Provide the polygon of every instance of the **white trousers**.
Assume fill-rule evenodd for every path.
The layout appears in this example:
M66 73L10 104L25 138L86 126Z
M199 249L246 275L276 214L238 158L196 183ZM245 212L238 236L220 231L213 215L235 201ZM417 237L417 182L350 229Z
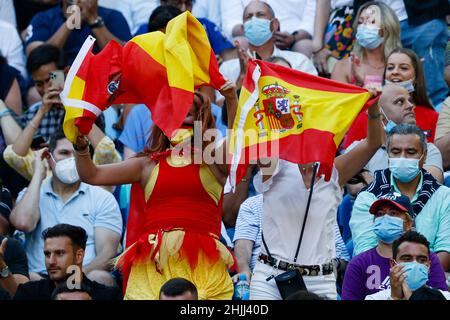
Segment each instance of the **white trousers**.
M250 300L282 300L282 299L275 281L273 277L269 282L265 280L272 275L276 276L286 271L276 269L257 260L254 268L250 286ZM337 300L336 281L334 274L333 273L328 275L308 276L302 276L308 291L314 293L330 300Z

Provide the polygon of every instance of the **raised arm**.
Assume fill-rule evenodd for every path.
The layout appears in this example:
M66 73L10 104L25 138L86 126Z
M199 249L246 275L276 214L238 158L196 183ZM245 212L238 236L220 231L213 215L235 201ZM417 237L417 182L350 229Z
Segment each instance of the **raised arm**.
M238 99L236 89L236 84L229 80L221 87L220 92L226 99L227 115L228 121L227 125L228 131L232 129L237 110L238 104ZM228 167L227 163L228 159L227 147L228 138L227 141L221 144L216 151L215 166L225 178L228 176Z
M329 0L318 0L316 6L315 18L314 25L314 34L312 44L312 51L314 63L319 73L328 73L327 58L332 54L329 50L325 48L324 39L326 27L329 19L331 5Z
M381 116L378 100L375 101L368 109L368 119L367 138L360 143L348 153L338 156L335 160L335 165L339 173L339 184L342 186L362 169L368 162L371 159L382 143L383 129L380 114Z
M60 105L61 101L58 94L62 91L60 87L50 87L43 96L42 103L32 120L29 122L13 145L13 151L18 155L23 157L26 156L31 146L34 135L39 127L45 115L56 105Z
M31 232L35 229L40 217L40 213L39 206L41 185L47 174L47 170L41 155L44 150L43 150L35 157L34 169L34 173L30 183L22 199L18 203L11 213L10 220L16 229L26 232Z
M119 163L114 164L102 165L96 166L91 159L88 146L89 144L87 138L83 136L79 136L76 145L74 145L75 151L75 156L78 174L83 182L94 185L110 185L125 184L139 182L144 186L146 182L146 179L149 175L151 170L150 166L145 166L149 161L147 157L143 157L131 158Z
M0 112L2 115L0 119L0 124L6 145L13 144L17 139L22 131L21 127L19 125L13 117L12 115L12 111L6 106L4 102L0 98Z

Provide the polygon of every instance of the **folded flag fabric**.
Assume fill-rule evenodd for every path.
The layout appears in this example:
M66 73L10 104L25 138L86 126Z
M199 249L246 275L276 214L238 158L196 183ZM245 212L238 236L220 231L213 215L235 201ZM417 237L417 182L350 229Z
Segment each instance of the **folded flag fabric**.
M65 134L70 141L75 142L79 133L86 135L91 129L96 117L112 104L131 103L144 103L151 110L153 122L170 138L174 130L180 127L193 102L194 89L206 85L219 89L226 81L218 71L218 64L204 28L192 14L186 12L170 20L164 33L158 31L136 36L122 47L113 40L97 55L92 54L92 47L95 40L92 36L87 38L69 71L61 97L66 109L66 113L63 126Z
M330 179L336 151L347 130L370 96L367 90L354 86L319 77L267 62L251 59L248 63L248 68L239 97L239 102L230 142L231 167L230 174L230 181L232 188L242 179L249 161L273 157L282 159L295 163L303 164L314 162L320 162L319 174L324 174L326 181Z

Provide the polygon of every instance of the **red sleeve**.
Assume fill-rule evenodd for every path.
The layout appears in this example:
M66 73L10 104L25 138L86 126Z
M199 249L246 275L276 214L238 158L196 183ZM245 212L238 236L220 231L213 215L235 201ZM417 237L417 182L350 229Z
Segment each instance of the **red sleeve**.
M425 133L427 137L427 141L433 143L435 138L436 127L439 113L432 109L425 107L421 106L417 106L414 110L416 119L417 126L421 128Z
M368 118L366 112L368 108L380 98L380 94L379 96L373 98L366 102L366 103L352 124L347 132L341 145L341 149L345 149L349 147L354 141L358 141L367 138L367 124Z

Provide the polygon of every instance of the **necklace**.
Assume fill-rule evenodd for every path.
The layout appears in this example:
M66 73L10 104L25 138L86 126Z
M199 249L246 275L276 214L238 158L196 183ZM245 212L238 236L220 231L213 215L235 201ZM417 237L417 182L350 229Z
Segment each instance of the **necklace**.
M363 63L369 66L374 69L378 70L386 68L385 67L385 65L384 64L378 67L374 66L367 61L366 61Z

